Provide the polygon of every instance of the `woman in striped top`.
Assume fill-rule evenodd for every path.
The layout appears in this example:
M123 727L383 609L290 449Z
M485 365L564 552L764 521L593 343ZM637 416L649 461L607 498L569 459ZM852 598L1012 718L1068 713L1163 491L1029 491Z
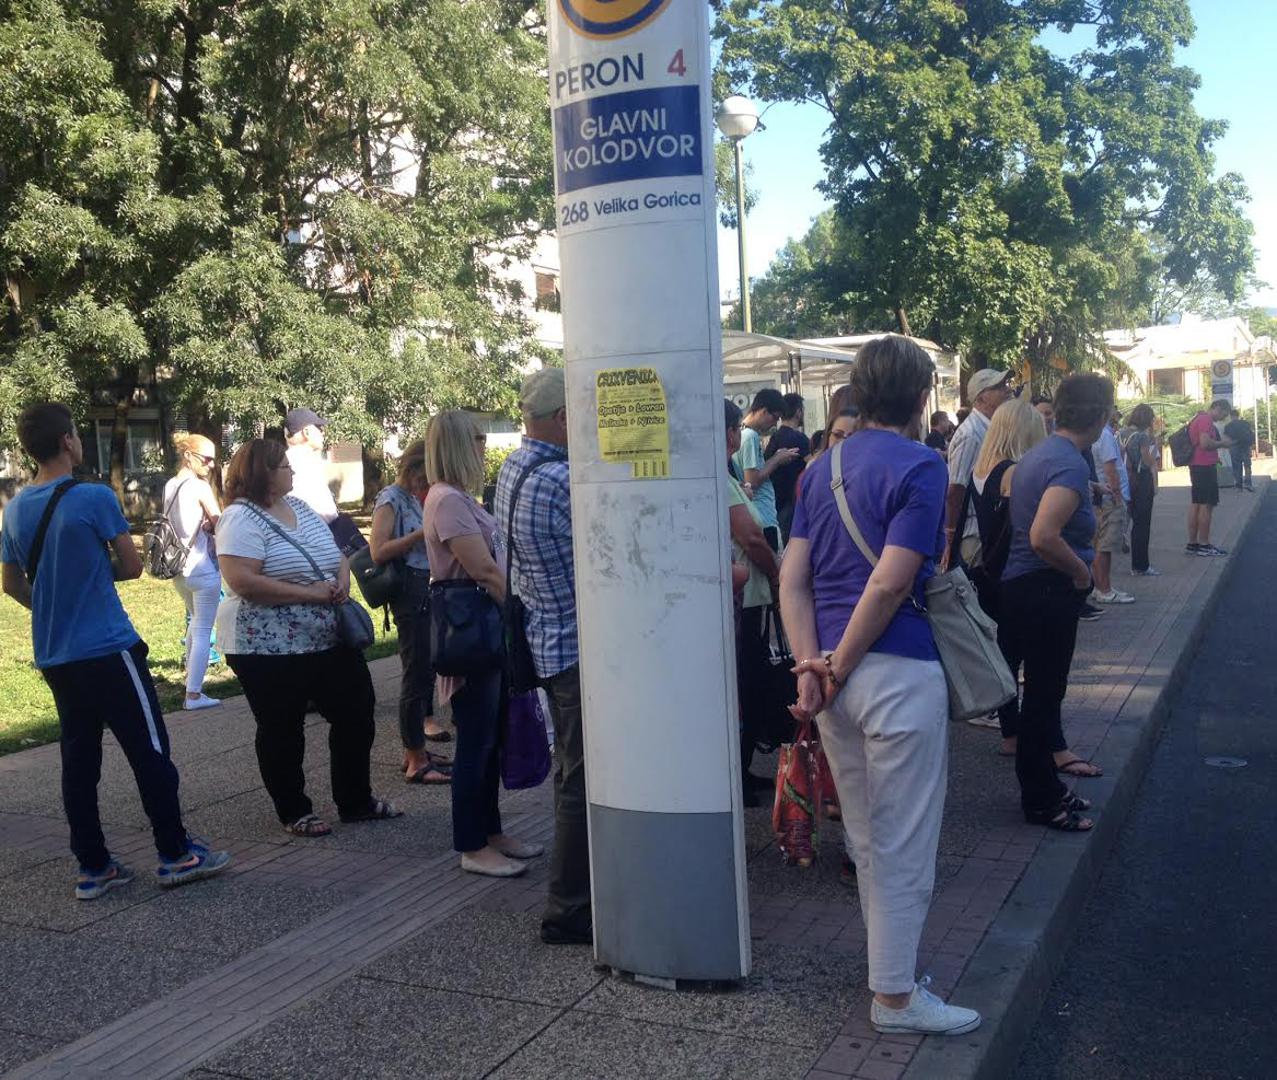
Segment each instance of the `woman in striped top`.
M229 505L216 525L217 550L228 594L217 616L217 631L227 662L241 682L257 725L256 748L262 778L286 832L311 838L331 833L330 825L316 815L305 791L304 730L308 703L313 701L330 725L329 741L332 790L340 818L344 823L398 817L402 811L371 794L370 767L375 696L363 652L340 643L335 606L349 597L349 567L324 521L301 500L290 495L293 474L282 443L254 438L239 449L229 464L225 484Z

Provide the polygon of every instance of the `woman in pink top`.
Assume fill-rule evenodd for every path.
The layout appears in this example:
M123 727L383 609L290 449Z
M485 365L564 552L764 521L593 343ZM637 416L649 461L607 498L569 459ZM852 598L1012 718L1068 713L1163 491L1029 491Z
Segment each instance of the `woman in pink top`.
M543 846L520 841L503 834L498 802L499 776L498 746L504 694L500 669L474 676L439 678L439 704L450 704L457 737L452 773L452 814L455 849L460 853L462 870L497 877L515 877L527 869L522 861L542 854ZM463 579L477 582L500 606L505 598L505 570L496 556L496 523L472 495L481 487L484 474L483 451L485 438L468 413L450 410L434 417L427 428L425 466L430 487L423 506L423 529L432 582Z

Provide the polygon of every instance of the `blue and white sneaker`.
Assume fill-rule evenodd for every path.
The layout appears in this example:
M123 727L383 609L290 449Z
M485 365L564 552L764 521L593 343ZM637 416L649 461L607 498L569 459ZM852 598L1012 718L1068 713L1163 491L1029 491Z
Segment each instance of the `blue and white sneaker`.
M232 860L228 852L211 850L207 842L195 837L188 837L187 853L176 861L162 861L156 871L157 881L161 887L170 888L212 876L228 868Z
M134 877L133 873L113 857L104 869L98 872L91 872L80 866L79 876L75 888L75 897L79 900L91 900L99 898L112 888L125 885L132 881Z

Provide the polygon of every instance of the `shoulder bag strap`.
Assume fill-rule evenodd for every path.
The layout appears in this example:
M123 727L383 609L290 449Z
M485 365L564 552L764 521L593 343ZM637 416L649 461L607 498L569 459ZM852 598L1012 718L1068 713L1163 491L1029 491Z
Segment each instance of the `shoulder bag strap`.
M522 487L533 471L542 466L551 463L554 459L546 459L534 462L524 469L516 481L511 496L511 502L507 522L507 544L506 603L510 603L512 579L512 569L514 558L513 525L518 500Z
M200 512L200 522L192 532L184 546L184 556L189 556L203 524L206 514L201 503ZM171 526L173 525L170 513L180 494L182 487L190 480L189 476L180 483L169 500L164 512L164 516Z
M832 479L831 486L839 513L847 530L856 546L872 567L876 567L880 558L870 548L853 516L845 493L842 468L842 452L846 444L845 439L843 443L832 455Z
M310 564L317 577L317 582L328 580L328 576L319 567L317 563L307 550L286 532L273 518L251 502L246 500L237 500L237 505L242 505L254 513L281 537L299 551Z
M71 487L79 483L73 476L54 489L38 523L25 569L25 574L29 585L33 586L39 561L54 511L63 497Z

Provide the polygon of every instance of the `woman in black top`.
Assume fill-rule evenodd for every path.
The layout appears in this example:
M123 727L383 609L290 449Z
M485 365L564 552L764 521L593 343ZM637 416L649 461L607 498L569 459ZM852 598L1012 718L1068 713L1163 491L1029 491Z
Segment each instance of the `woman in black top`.
M1041 414L1023 399L1015 398L1004 403L994 414L972 473L973 505L977 517L981 546L980 562L970 573L982 607L994 621L999 621L1001 612L998 598L1002 573L1010 550L1011 532L1009 511L1011 483L1016 464L1022 456L1047 436ZM1003 741L1002 754L1014 755L1018 716L1018 701L1014 699L999 709L998 718ZM1017 651L1000 630L999 643L1013 673L1017 671L1020 663Z

